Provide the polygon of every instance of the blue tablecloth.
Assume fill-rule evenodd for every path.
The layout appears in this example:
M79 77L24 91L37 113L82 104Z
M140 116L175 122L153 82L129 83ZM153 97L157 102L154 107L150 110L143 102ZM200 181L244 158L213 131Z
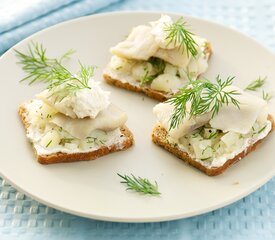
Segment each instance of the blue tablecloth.
M158 223L135 224L106 222L87 219L60 212L37 202L20 193L5 181L0 179L0 240L11 239L66 239L70 240L87 239L128 239L132 240L139 239L149 240L162 239L180 240L185 239L235 239L246 239L255 240L262 239L275 240L275 180L274 178L254 193L235 203L221 209L203 215L181 220ZM6 24L0 24L0 53L5 51L14 44L35 31L68 19L97 12L132 10L150 10L179 12L185 15L191 15L215 21L237 29L253 37L271 50L275 51L275 2L271 0L225 0L221 1L215 0L179 0L175 1L163 0L127 0L121 1L95 0L91 1L85 0L80 1L66 0L53 4L45 5L44 10L38 13L30 19L23 16L19 22L10 22ZM2 7L0 2L0 21Z
M95 13L112 4L120 2L122 0L26 0L0 0L0 54L21 40L35 32L57 23L89 14Z

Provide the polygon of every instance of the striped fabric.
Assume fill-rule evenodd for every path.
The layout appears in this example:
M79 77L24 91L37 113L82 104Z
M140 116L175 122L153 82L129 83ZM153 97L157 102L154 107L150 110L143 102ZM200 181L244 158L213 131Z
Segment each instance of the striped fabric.
M15 44L33 33L52 25L67 20L97 12L103 8L120 1L121 0L11 0L0 0L0 54L4 53L8 49Z

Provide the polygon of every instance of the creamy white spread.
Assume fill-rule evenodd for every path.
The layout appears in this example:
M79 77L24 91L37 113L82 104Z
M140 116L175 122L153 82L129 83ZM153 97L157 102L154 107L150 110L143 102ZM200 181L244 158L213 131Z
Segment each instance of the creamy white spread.
M131 85L138 86L140 86L140 83L137 81L136 80L131 74L128 74L123 72L115 71L115 70L111 68L107 68L106 70L105 68L105 73L109 75L108 76L112 77L114 79L119 79L121 82L126 83L131 83Z
M262 139L266 137L270 131L272 127L272 126L271 122L267 120L265 129L260 133L249 137L245 137L243 140L243 144L233 150L229 153L223 153L223 155L216 157L212 158L209 160L202 160L196 157L196 156L193 151L189 151L191 150L185 145L180 143L174 139L172 138L168 138L168 140L171 144L175 144L183 151L187 152L189 156L193 158L194 160L207 167L213 168L215 167L219 167L225 164L226 161L233 158L242 152L248 149L248 147L252 145Z
M203 162L204 165L207 165L213 167L218 167L223 165L228 159L232 159L233 158L245 150L250 146L257 142L261 139L265 138L271 130L272 126L271 122L267 120L265 129L260 133L255 136L248 137L244 139L244 143L243 144L240 148L236 149L230 153L213 159L212 162Z
M127 118L119 122L120 124L116 123L116 127L109 131L105 131L97 128L91 129L89 134L82 138L77 138L70 133L71 129L67 131L61 126L54 124L51 120L60 114L53 108L40 100L33 100L30 102L25 104L26 112L26 120L29 124L27 131L27 136L33 144L38 154L48 154L60 152L67 153L77 153L93 151L103 147L101 146L108 147L115 144L119 150L122 148L122 144L126 137L121 133L120 128L126 122ZM64 124L64 128L68 127L65 121ZM79 119L80 122L85 119Z
M182 150L188 153L191 157L205 166L210 167L217 167L221 166L229 159L233 158L245 150L259 140L264 138L270 131L272 127L271 122L267 119L268 115L268 107L265 101L234 86L230 86L226 91L237 90L239 94L234 96L239 102L240 109L231 104L222 106L217 114L212 118L211 113L207 113L194 117L189 117L190 106L187 105L186 117L182 121L176 128L170 130L170 125L171 117L174 111L174 106L166 102L157 104L154 108L153 111L157 118L158 124L168 132L167 139L171 144L175 145Z
M125 140L125 136L121 133L120 129L117 129L112 131L106 132L106 140L102 140L96 136L96 140L95 138L93 134L92 134L84 140L80 140L76 139L70 143L65 143L65 145L64 146L58 145L54 147L43 147L41 144L37 143L33 143L38 155L50 154L59 152L71 154L69 153L82 153L94 151L100 148L105 147L109 148L113 145L116 145L117 149L121 149L123 148L123 144L122 144Z
M98 115L99 112L106 108L110 104L109 97L110 93L101 89L100 83L90 79L89 83L90 89L86 88L79 90L74 94L67 96L60 100L55 98L57 97L49 90L44 90L44 91L36 95L37 98L42 100L54 108L59 112L63 113L63 114L72 118L83 118L87 117L94 118Z
M193 57L191 54L184 51L179 47L180 43L178 42L168 42L167 37L168 32L166 30L168 25L173 23L172 19L167 15L162 15L158 21L152 22L151 21L150 26L141 25L134 28L126 39L110 49L112 54L114 54L109 64L105 70L105 73L114 78L124 82L128 82L134 85L140 86L145 81L147 87L149 84L152 89L165 92L175 93L180 87L184 85L189 77L196 79L201 74L207 70L209 54L205 51L209 42L205 39L194 35L193 39L197 44L197 55ZM161 68L159 63L153 62L154 58L160 59L163 62ZM149 78L150 80L146 82Z

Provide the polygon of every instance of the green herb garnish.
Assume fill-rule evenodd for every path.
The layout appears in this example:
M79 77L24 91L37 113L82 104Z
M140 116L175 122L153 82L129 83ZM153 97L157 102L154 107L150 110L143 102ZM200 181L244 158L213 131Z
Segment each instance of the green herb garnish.
M272 99L273 95L271 95L271 94L264 91L262 91L262 98L266 101L268 102Z
M264 131L267 126L266 124L265 126L260 129L257 133L259 134Z
M125 181L121 181L121 183L125 183L127 185L127 189L125 190L131 190L145 194L155 195L159 195L161 194L158 190L158 185L156 181L155 182L153 185L148 179L139 177L135 177L132 173L131 176L126 175L122 175L118 173L116 174L124 180Z
M98 139L99 138L93 137L87 137L86 140L87 138L87 143L91 144L95 144L94 143L98 145L104 145L106 141Z
M149 71L146 67L145 70L144 68L145 74L142 78L140 84L142 85L146 83L150 83L158 76L163 73L166 65L165 61L161 59L155 57L151 57L148 61L152 66L156 73L152 75L149 75Z
M145 70L144 68L145 74L142 78L140 82L141 86L142 85L146 83L148 84L150 83L158 76L157 74L153 75L149 75L149 71L146 67Z
M245 89L245 90L256 91L256 90L264 85L267 77L261 78L260 76L259 78L251 82Z
M217 137L219 133L218 130L215 132L211 132L208 138L206 139L211 139L216 137L216 135Z
M187 30L186 26L186 22L184 22L182 17L175 22L171 24L166 24L164 30L167 34L166 41L167 39L167 45L171 44L172 42L176 47L179 42L179 48L182 52L186 51L189 56L189 52L194 58L198 53L197 48L196 49L197 44L193 38L194 34Z
M82 89L91 89L88 83L89 83L89 79L94 75L94 71L95 67L93 66L86 66L82 65L79 61L80 67L80 71L75 75L73 75L70 71L60 64L56 65L52 70L54 72L55 76L55 78L51 80L53 81L48 85L48 90L52 91L53 95L57 96L57 99L60 101L67 96L75 94L78 91Z
M59 58L50 58L46 56L46 50L41 44L35 43L31 43L28 48L28 52L25 54L17 50L15 50L17 58L19 59L19 64L22 65L22 69L26 72L27 76L20 81L28 81L30 85L37 82L42 82L47 84L47 88L52 91L52 94L56 96L60 102L66 96L74 94L76 91L87 88L90 89L88 83L89 79L93 76L95 67L93 66L84 66L79 62L80 66L80 70L77 74L73 74L66 68L62 65L62 61L69 58L74 51L70 50L63 55Z
M51 82L53 78L53 74L52 69L57 63L61 64L63 60L68 59L71 57L69 56L75 52L71 49L59 58L50 58L46 56L46 49L43 48L42 44L34 43L32 41L32 43L28 45L28 52L25 54L15 49L16 56L19 60L18 64L22 65L22 69L27 73L27 76L22 79L21 81L29 81L29 84L32 84L36 82L42 82L46 83Z
M60 145L64 146L66 143L70 143L75 139L73 138L64 138L66 137L62 138L61 139L59 143L59 145Z
M52 140L51 140L47 143L46 148L49 147L49 146L52 142Z
M177 127L181 122L187 115L188 112L190 118L194 116L203 114L208 112L212 112L212 119L219 111L221 106L225 104L227 105L230 103L234 104L239 109L239 101L233 97L240 94L237 90L225 90L225 88L231 85L233 81L234 77L229 77L223 82L218 75L216 78L216 83L211 82L206 79L200 79L193 81L192 80L187 84L183 88L179 89L179 92L168 100L166 102L174 105L175 109L171 117L170 130ZM190 104L191 106L190 110L187 111L187 105Z
M155 57L150 57L152 58L149 58L148 62L152 64L153 68L157 70L156 71L160 74L163 73L166 66L166 65L165 61L159 58Z

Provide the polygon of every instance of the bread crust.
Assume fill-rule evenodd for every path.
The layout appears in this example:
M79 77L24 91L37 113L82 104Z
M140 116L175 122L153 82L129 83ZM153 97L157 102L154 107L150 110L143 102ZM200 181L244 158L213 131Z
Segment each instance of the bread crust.
M121 79L115 79L111 77L108 73L104 73L103 76L103 77L108 84L112 85L132 91L146 94L148 96L161 102L165 101L175 94L162 91L155 90L145 85L134 85L128 82L121 81L123 80ZM204 53L208 56L208 62L212 54L212 49L210 43L208 43L204 51Z
M132 146L134 142L133 134L131 132L125 125L124 126L120 128L121 134L125 137L124 141L120 143L120 147L119 147L115 144L112 145L107 147L108 146L103 146L100 148L96 150L88 152L80 153L65 153L59 152L52 154L47 154L39 155L34 147L33 148L35 152L38 162L42 164L64 163L68 162L72 162L92 160L96 159L107 154L119 151L125 150ZM24 104L22 104L19 108L19 115L24 126L26 131L30 124L27 120L26 115L27 117L27 111Z
M227 160L222 166L209 168L196 161L187 154L189 153L181 151L178 147L171 144L167 141L167 131L163 128L159 126L157 126L153 129L152 134L152 141L156 144L162 147L179 158L183 160L188 164L202 171L208 175L210 176L214 176L218 175L222 173L232 165L238 162L239 161L251 152L255 150L257 146L261 143L263 139L259 140L237 155L232 159ZM272 122L272 127L269 133L275 128L275 124L272 115L268 115L268 120Z
M150 97L162 102L163 101L167 100L168 98L172 96L173 95L162 91L158 91L150 88L151 87L145 86L141 86L143 85L137 86L138 85L133 85L127 82L122 82L121 80L112 78L112 77L105 73L104 72L103 76L106 82L109 84L132 91L137 92L143 93Z

